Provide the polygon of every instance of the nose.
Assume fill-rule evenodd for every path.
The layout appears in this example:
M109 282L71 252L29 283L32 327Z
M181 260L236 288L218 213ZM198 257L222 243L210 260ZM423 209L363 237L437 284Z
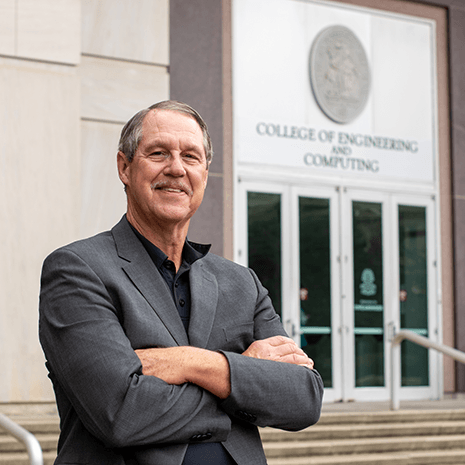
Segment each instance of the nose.
M175 154L172 154L168 159L165 167L164 172L166 175L170 175L176 177L181 177L185 175L186 173L185 169L183 165L182 160L180 156Z

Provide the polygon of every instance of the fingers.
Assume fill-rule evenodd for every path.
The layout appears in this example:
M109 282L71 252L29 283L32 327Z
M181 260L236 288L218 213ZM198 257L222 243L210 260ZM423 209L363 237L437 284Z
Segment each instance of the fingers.
M263 340L256 341L249 346L249 348L242 354L247 356L260 359L264 359L305 366L313 370L314 363L301 348L299 348L293 339L282 336L274 336Z
M314 361L310 358L308 358L308 363L304 364L301 364L301 366L304 366L312 370L313 370L314 366Z
M298 351L290 353L280 354L275 358L274 359L274 360L297 365L303 365L307 366L311 364L310 361L309 357L300 349L298 349Z
M262 340L273 346L278 346L284 344L290 343L296 345L294 340L288 337L277 335L278 336L273 336L266 339Z

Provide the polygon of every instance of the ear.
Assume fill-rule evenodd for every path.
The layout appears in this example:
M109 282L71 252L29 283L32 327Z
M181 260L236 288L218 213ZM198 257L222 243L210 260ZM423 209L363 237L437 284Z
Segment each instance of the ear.
M130 165L130 163L124 153L120 151L118 151L117 158L117 165L119 177L122 183L126 186L127 186L128 182L128 172Z

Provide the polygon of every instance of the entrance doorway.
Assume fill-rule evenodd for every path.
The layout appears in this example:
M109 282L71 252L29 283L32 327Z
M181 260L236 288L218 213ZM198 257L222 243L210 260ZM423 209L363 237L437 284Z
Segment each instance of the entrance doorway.
M435 198L427 195L415 195L319 185L311 188L289 184L269 184L257 182L240 182L238 209L247 220L242 222L238 241L237 260L254 269L267 289L288 333L314 361L325 382L325 401L372 400L385 400L389 399L390 336L394 330L407 329L437 341L438 329L438 286L436 241ZM440 366L439 357L405 340L401 350L402 380L401 399L437 398Z

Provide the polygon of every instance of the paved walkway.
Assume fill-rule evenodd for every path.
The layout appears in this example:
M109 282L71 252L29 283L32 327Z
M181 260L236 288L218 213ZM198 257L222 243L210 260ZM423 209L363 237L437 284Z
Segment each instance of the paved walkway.
M459 409L465 409L465 393L458 393L454 394L446 394L443 399L439 400L407 401L400 401L400 410L415 410L436 409L440 410ZM324 403L322 411L324 413L337 412L368 412L385 411L390 410L390 401L384 402L348 402Z

